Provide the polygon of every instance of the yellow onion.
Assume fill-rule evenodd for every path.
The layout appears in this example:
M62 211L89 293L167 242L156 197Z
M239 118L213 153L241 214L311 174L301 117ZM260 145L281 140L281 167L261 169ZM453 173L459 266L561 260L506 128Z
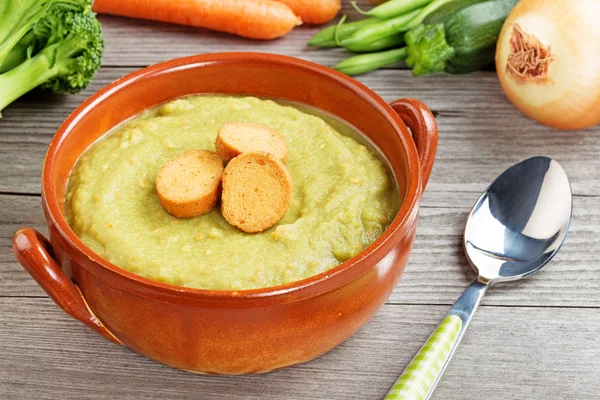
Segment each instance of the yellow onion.
M521 0L510 13L502 29L497 46L496 55L496 67L502 87L508 98L521 112L543 124L560 129L580 129L600 124L600 0Z

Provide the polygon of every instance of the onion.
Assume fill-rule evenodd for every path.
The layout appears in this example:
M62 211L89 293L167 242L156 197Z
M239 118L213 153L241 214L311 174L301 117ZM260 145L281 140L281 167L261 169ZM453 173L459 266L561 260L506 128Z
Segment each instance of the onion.
M521 0L510 13L501 31L496 52L496 67L503 90L509 99L521 112L545 125L561 129L580 129L600 124L600 0Z

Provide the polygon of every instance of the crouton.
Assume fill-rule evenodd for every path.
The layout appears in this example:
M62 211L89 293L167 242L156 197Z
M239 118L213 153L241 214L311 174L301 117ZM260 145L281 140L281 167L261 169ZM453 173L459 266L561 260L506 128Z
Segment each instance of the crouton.
M162 208L173 216L181 218L188 218L200 215L214 207L218 199L223 169L223 163L219 155L214 152L206 150L191 150L172 159L163 165L156 179L156 189Z
M223 124L219 129L215 144L217 153L226 161L246 152L265 152L270 154L282 162L286 162L288 151L287 145L283 137L275 130L259 124L236 122Z
M221 202L221 209L223 217L232 225L245 232L252 233L261 232L273 226L284 216L290 205L292 193L292 178L285 165L276 158L267 153L261 152L248 152L233 158L226 167L223 174L223 190Z

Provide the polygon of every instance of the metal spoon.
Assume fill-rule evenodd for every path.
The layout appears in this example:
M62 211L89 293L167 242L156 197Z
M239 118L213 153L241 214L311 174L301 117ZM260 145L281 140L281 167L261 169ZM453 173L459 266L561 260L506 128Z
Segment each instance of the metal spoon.
M464 237L464 246L469 263L478 274L477 278L463 293L387 394L384 400L418 400L429 399L456 349L470 321L489 285L500 282L514 281L531 275L550 261L560 248L566 236L572 215L572 195L569 181L562 167L549 157L534 157L513 166L500 175L476 202L467 220Z

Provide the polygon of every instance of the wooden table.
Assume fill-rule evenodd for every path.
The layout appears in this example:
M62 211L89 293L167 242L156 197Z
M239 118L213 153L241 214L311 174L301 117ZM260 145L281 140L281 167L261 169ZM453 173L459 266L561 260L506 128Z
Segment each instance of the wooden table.
M408 71L395 68L379 71L359 78L388 101L401 97L415 97L425 102L436 113L440 131L439 152L432 177L422 202L420 222L412 258L398 287L375 318L350 340L324 356L300 366L258 376L221 377L195 375L160 365L106 340L63 313L16 262L11 251L11 237L19 227L30 226L46 232L40 204L40 171L49 140L65 117L88 96L110 82L141 67L167 59L199 53L223 51L252 51L281 53L331 65L345 57L344 51L319 51L305 48L304 43L318 29L302 26L283 39L272 42L255 42L223 34L170 25L102 16L106 42L104 64L88 91L72 96L28 95L5 110L0 126L0 399L380 399L386 392L473 276L462 252L461 241L466 214L481 192L505 167L533 155L548 155L560 161L570 177L574 193L574 218L566 244L554 261L538 275L510 286L492 287L434 395L434 399L600 399L600 127L578 132L563 132L546 128L523 116L504 98L494 72L482 72L464 76L439 75L415 78Z

